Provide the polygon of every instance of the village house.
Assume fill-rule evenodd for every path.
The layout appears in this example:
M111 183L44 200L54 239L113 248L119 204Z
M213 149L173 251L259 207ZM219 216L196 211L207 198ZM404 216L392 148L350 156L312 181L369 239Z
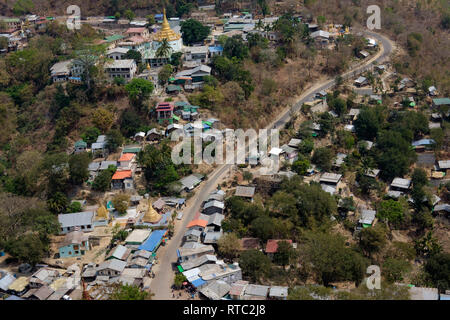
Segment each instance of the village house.
M374 210L363 209L362 211L361 209L361 215L359 220L358 221L358 225L356 229L359 230L363 228L367 228L373 226L374 221L376 216L376 211Z
M120 276L127 264L127 262L120 260L116 259L112 259L102 262L97 268L97 275L100 276L106 276L113 277Z
M183 270L184 271L199 267L206 264L216 264L218 260L216 256L207 254L199 257L195 259L192 259L188 261L181 263L180 265Z
M123 153L119 159L118 158L119 168L122 170L131 169L133 163L134 163L136 156L135 154L131 153Z
M162 132L155 128L154 128L150 130L149 130L146 135L146 140L149 141L157 141L161 139L164 133L160 133Z
M200 174L193 174L183 178L179 181L181 185L182 190L184 190L188 192L192 191L196 186L200 184L204 176Z
M355 80L354 83L356 87L362 87L368 85L368 79L365 77L361 76Z
M78 140L74 145L74 152L75 154L79 153L84 152L87 150L87 143L82 140Z
M250 199L251 202L253 202L253 198L255 193L255 187L242 186L238 186L237 185L236 190L234 195L238 197L247 198L245 199Z
M292 240L285 240L279 239L277 240L273 239L269 239L267 242L265 249L265 252L270 259L273 259L274 255L278 250L278 243L281 241L285 241L292 245Z
M242 300L266 300L270 287L271 286L262 285L250 284L246 286L244 295L243 296Z
M167 233L167 229L162 229L164 230L154 230L147 239L147 240L138 247L138 250L143 250L151 252L156 252L162 242L165 241L164 238L165 237Z
M245 293L245 290L249 283L248 281L242 280L238 280L232 284L229 292L230 298L233 300L242 300Z
M66 234L72 231L78 231L89 232L93 231L93 223L94 211L86 211L84 212L61 214L58 215L58 220L61 226L60 234Z
M222 214L225 206L224 203L216 200L212 200L204 204L202 211L203 213L209 215L211 215L215 213L219 213Z
M134 78L136 74L137 70L137 66L135 60L131 59L124 59L120 60L114 60L111 62L107 62L104 67L106 72L111 80L115 78L123 78L127 82Z
M66 234L64 241L60 244L58 249L60 258L74 257L84 255L86 251L90 250L89 237L81 231L73 231Z
M132 250L122 245L118 245L115 249L112 250L110 254L105 260L117 259L119 260L126 261L130 255Z
M47 267L43 267L38 270L30 277L29 282L29 286L34 289L49 285L50 284L55 280L60 277L60 272L54 269L51 269Z
M323 47L329 44L330 42L330 33L326 31L320 30L318 31L316 31L310 34L310 36L315 42L315 43L321 47Z
M411 184L411 180L410 179L396 178L391 182L390 189L402 192L407 192L409 189Z
M68 81L69 78L71 74L71 68L72 60L69 60L65 61L59 62L53 65L50 70L53 83L59 82L63 82Z
M186 231L183 237L183 242L199 242L201 238L202 232L201 230L191 228Z
M157 107L156 106L157 119L160 124L164 123L165 122L173 123L173 115L174 105L170 103L166 102L162 103L159 103Z
M199 65L208 63L208 47L206 46L194 46L192 47L184 47L183 51L184 53L184 61L187 62L196 63Z
M112 177L111 180L111 189L122 189L129 190L134 189L134 184L132 176L132 171L130 170L124 170L120 171L116 171Z
M122 60L126 54L129 50L130 49L120 47L116 47L116 48L109 49L107 52L107 56L109 59L118 60Z
M201 65L191 69L185 70L178 72L175 76L175 84L182 84L186 90L191 90L199 88L203 86L204 77L211 75L211 67L205 65Z
M195 248L184 248L182 247L177 249L177 252L179 263L182 263L186 261L196 259L204 255L209 254L214 254L215 251L213 246L211 245L205 245Z
M125 240L125 245L141 245L149 236L151 232L150 230L144 229L134 229L127 237Z
M132 37L136 36L141 37L145 39L148 39L150 35L148 29L144 27L139 27L135 28L129 28L125 33L127 36Z
M197 230L201 232L203 232L205 229L208 222L207 220L199 219L195 219L188 223L189 224L185 227L189 230Z
M216 56L221 56L223 53L223 47L219 45L214 45L216 46L209 46L208 49L208 57L211 58L215 57Z
M287 300L288 292L288 287L286 286L271 286L269 292L269 299L276 300Z
M230 291L231 287L229 284L222 280L213 280L215 281L211 281L205 286L200 289L199 292L206 297L211 300L220 300Z

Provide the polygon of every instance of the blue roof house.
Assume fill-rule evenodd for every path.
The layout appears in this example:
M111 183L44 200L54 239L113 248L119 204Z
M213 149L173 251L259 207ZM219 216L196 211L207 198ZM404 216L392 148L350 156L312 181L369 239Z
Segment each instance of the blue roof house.
M153 231L145 242L138 247L138 250L144 250L152 252L155 252L158 248L161 243L163 238L165 235L167 231L167 229L162 229L164 230L157 230Z

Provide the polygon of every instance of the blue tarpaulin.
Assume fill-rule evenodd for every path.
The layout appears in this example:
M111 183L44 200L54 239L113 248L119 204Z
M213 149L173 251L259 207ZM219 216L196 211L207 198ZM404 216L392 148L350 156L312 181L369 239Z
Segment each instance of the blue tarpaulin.
M168 229L163 229L165 230L157 230L153 231L145 242L138 247L138 250L144 250L152 252L159 246L163 237L166 233Z
M200 278L197 279L191 282L192 285L197 288L201 286L207 282L205 281Z

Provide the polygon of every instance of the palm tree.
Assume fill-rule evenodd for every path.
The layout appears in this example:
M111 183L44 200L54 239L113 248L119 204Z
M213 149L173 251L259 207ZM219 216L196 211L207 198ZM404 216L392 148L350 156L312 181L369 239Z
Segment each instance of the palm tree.
M156 51L156 57L167 57L169 56L172 49L167 39L163 39L161 43L161 44Z

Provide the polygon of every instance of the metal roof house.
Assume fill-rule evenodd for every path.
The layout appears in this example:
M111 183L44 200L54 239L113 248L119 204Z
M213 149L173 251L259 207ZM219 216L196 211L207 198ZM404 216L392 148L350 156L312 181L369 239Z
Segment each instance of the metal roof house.
M225 206L224 203L216 200L212 200L204 204L202 211L203 213L208 215L217 213L222 214Z
M97 274L101 276L109 276L111 277L118 276L122 273L125 268L127 264L127 262L120 260L116 259L112 259L107 261L106 261L101 264L97 267Z
M288 292L288 287L286 286L271 286L269 292L269 297L270 299L279 300L287 300Z
M266 299L270 288L269 286L252 284L248 284L245 290L245 296L254 296Z
M235 196L240 197L248 198L253 199L253 197L255 193L255 187L241 186L237 186L235 193Z
M106 259L107 260L116 259L120 260L125 261L127 260L131 253L131 249L128 248L122 245L118 245Z
M361 76L357 78L354 82L355 85L359 87L360 87L364 86L368 84L368 81L366 77Z
M376 213L376 211L372 210L363 209L361 212L361 216L358 222L360 227L365 228L372 226L375 219Z
M396 178L395 178L390 185L392 189L396 190L397 189L401 189L397 191L402 191L409 190L411 184L411 180L410 179Z
M205 286L200 289L200 293L201 293L206 297L211 300L219 300L227 294L228 294L231 288L229 284L224 281L220 280L214 280L210 282Z
M72 231L78 230L85 232L89 232L94 230L93 223L94 215L94 211L87 211L83 212L64 214L58 214L58 220L61 225L61 229L60 234L66 234Z
M342 174L339 174L324 172L320 178L320 183L322 183L336 185L339 183L342 177Z

